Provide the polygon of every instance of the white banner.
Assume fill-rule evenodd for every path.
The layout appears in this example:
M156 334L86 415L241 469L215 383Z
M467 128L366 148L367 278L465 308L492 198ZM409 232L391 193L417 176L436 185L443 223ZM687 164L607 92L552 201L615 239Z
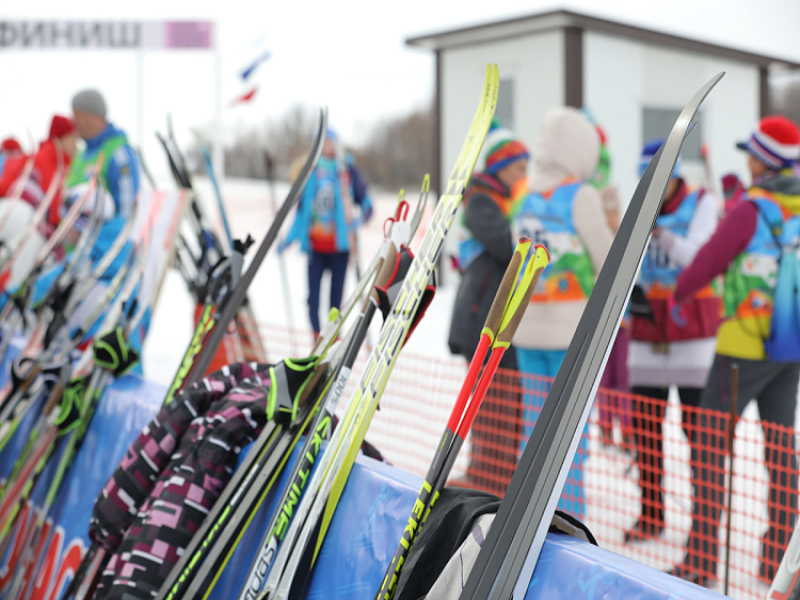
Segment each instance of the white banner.
M23 50L62 49L212 49L214 45L214 23L210 21L16 21L0 20L0 50L6 49Z

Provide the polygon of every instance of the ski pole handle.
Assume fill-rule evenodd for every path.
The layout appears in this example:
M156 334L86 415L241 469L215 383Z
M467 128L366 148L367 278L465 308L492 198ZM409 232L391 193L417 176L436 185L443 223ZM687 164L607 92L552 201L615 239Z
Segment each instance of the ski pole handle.
M531 240L526 237L520 237L518 241L511 260L505 272L488 314L481 334L487 334L490 338L490 344L494 342L506 311L511 301L515 285L518 279L531 245Z
M523 279L517 289L511 300L507 311L500 326L494 346L496 347L503 346L508 347L530 302L531 297L544 269L549 263L549 255L545 247L537 244L535 255L531 258L530 262L523 275Z
M408 226L405 220L408 214L409 207L404 198L404 190L400 190L400 198L395 217L389 219L386 223L391 223L390 229L385 235L380 252L380 256L370 293L366 294L361 314L366 313L369 302L373 299L377 304L378 300L376 288L384 288L391 278L395 270L401 246L407 242L408 232Z
M375 301L377 304L378 298L376 288L383 288L390 279L394 271L396 263L398 259L399 249L393 243L389 242L386 257L380 259L373 283L370 293L366 295L364 304L361 312L365 314L370 301Z

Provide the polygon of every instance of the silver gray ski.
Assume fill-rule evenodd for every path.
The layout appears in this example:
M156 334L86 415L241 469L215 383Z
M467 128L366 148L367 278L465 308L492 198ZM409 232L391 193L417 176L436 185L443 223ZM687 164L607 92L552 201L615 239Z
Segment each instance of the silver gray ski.
M701 103L725 73L720 73L699 90L680 114L667 140L649 166L636 189L558 373L501 505L461 595L461 600L523 600L582 432L587 420L603 369L620 324L626 304L637 275L679 153Z

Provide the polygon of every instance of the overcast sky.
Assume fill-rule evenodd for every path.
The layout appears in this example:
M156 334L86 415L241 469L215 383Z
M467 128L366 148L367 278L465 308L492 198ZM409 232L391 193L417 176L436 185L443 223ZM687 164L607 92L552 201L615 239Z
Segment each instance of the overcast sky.
M3 3L2 19L148 19L214 20L218 23L223 82L224 122L229 131L251 127L282 114L291 104L329 105L331 122L349 143L361 142L373 124L383 117L399 115L430 102L434 87L434 63L432 53L405 46L406 37L559 8L567 8L650 28L771 55L800 61L800 0L604 0L576 0L559 3L541 0L490 2L444 2L409 0L393 3L358 0L331 0L315 2L222 0L213 3L190 0L115 2L38 0L30 3ZM28 127L35 139L43 137L52 112L69 112L69 97L81 87L96 86L108 97L110 119L136 136L136 57L130 51L6 51L0 54L3 78L3 109L0 113L0 136L11 131L24 138ZM146 155L157 153L151 131L163 125L165 113L172 112L181 141L190 140L188 128L212 121L214 106L214 62L210 54L198 51L152 52L145 56L144 123ZM261 89L252 104L231 109L228 102L249 88L237 75L262 50L271 50L272 58L261 66L252 79Z

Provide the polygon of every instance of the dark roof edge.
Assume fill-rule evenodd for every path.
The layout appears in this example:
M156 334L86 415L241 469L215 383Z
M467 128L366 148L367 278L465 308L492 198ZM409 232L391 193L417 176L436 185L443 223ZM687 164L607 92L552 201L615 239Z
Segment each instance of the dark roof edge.
M786 59L754 53L729 47L622 23L567 10L556 10L484 24L407 38L405 44L436 50L492 41L509 37L517 37L525 33L533 33L568 27L575 27L638 40L655 45L666 46L720 57L741 62L751 63L766 67L777 63L792 68L800 68L800 63Z

